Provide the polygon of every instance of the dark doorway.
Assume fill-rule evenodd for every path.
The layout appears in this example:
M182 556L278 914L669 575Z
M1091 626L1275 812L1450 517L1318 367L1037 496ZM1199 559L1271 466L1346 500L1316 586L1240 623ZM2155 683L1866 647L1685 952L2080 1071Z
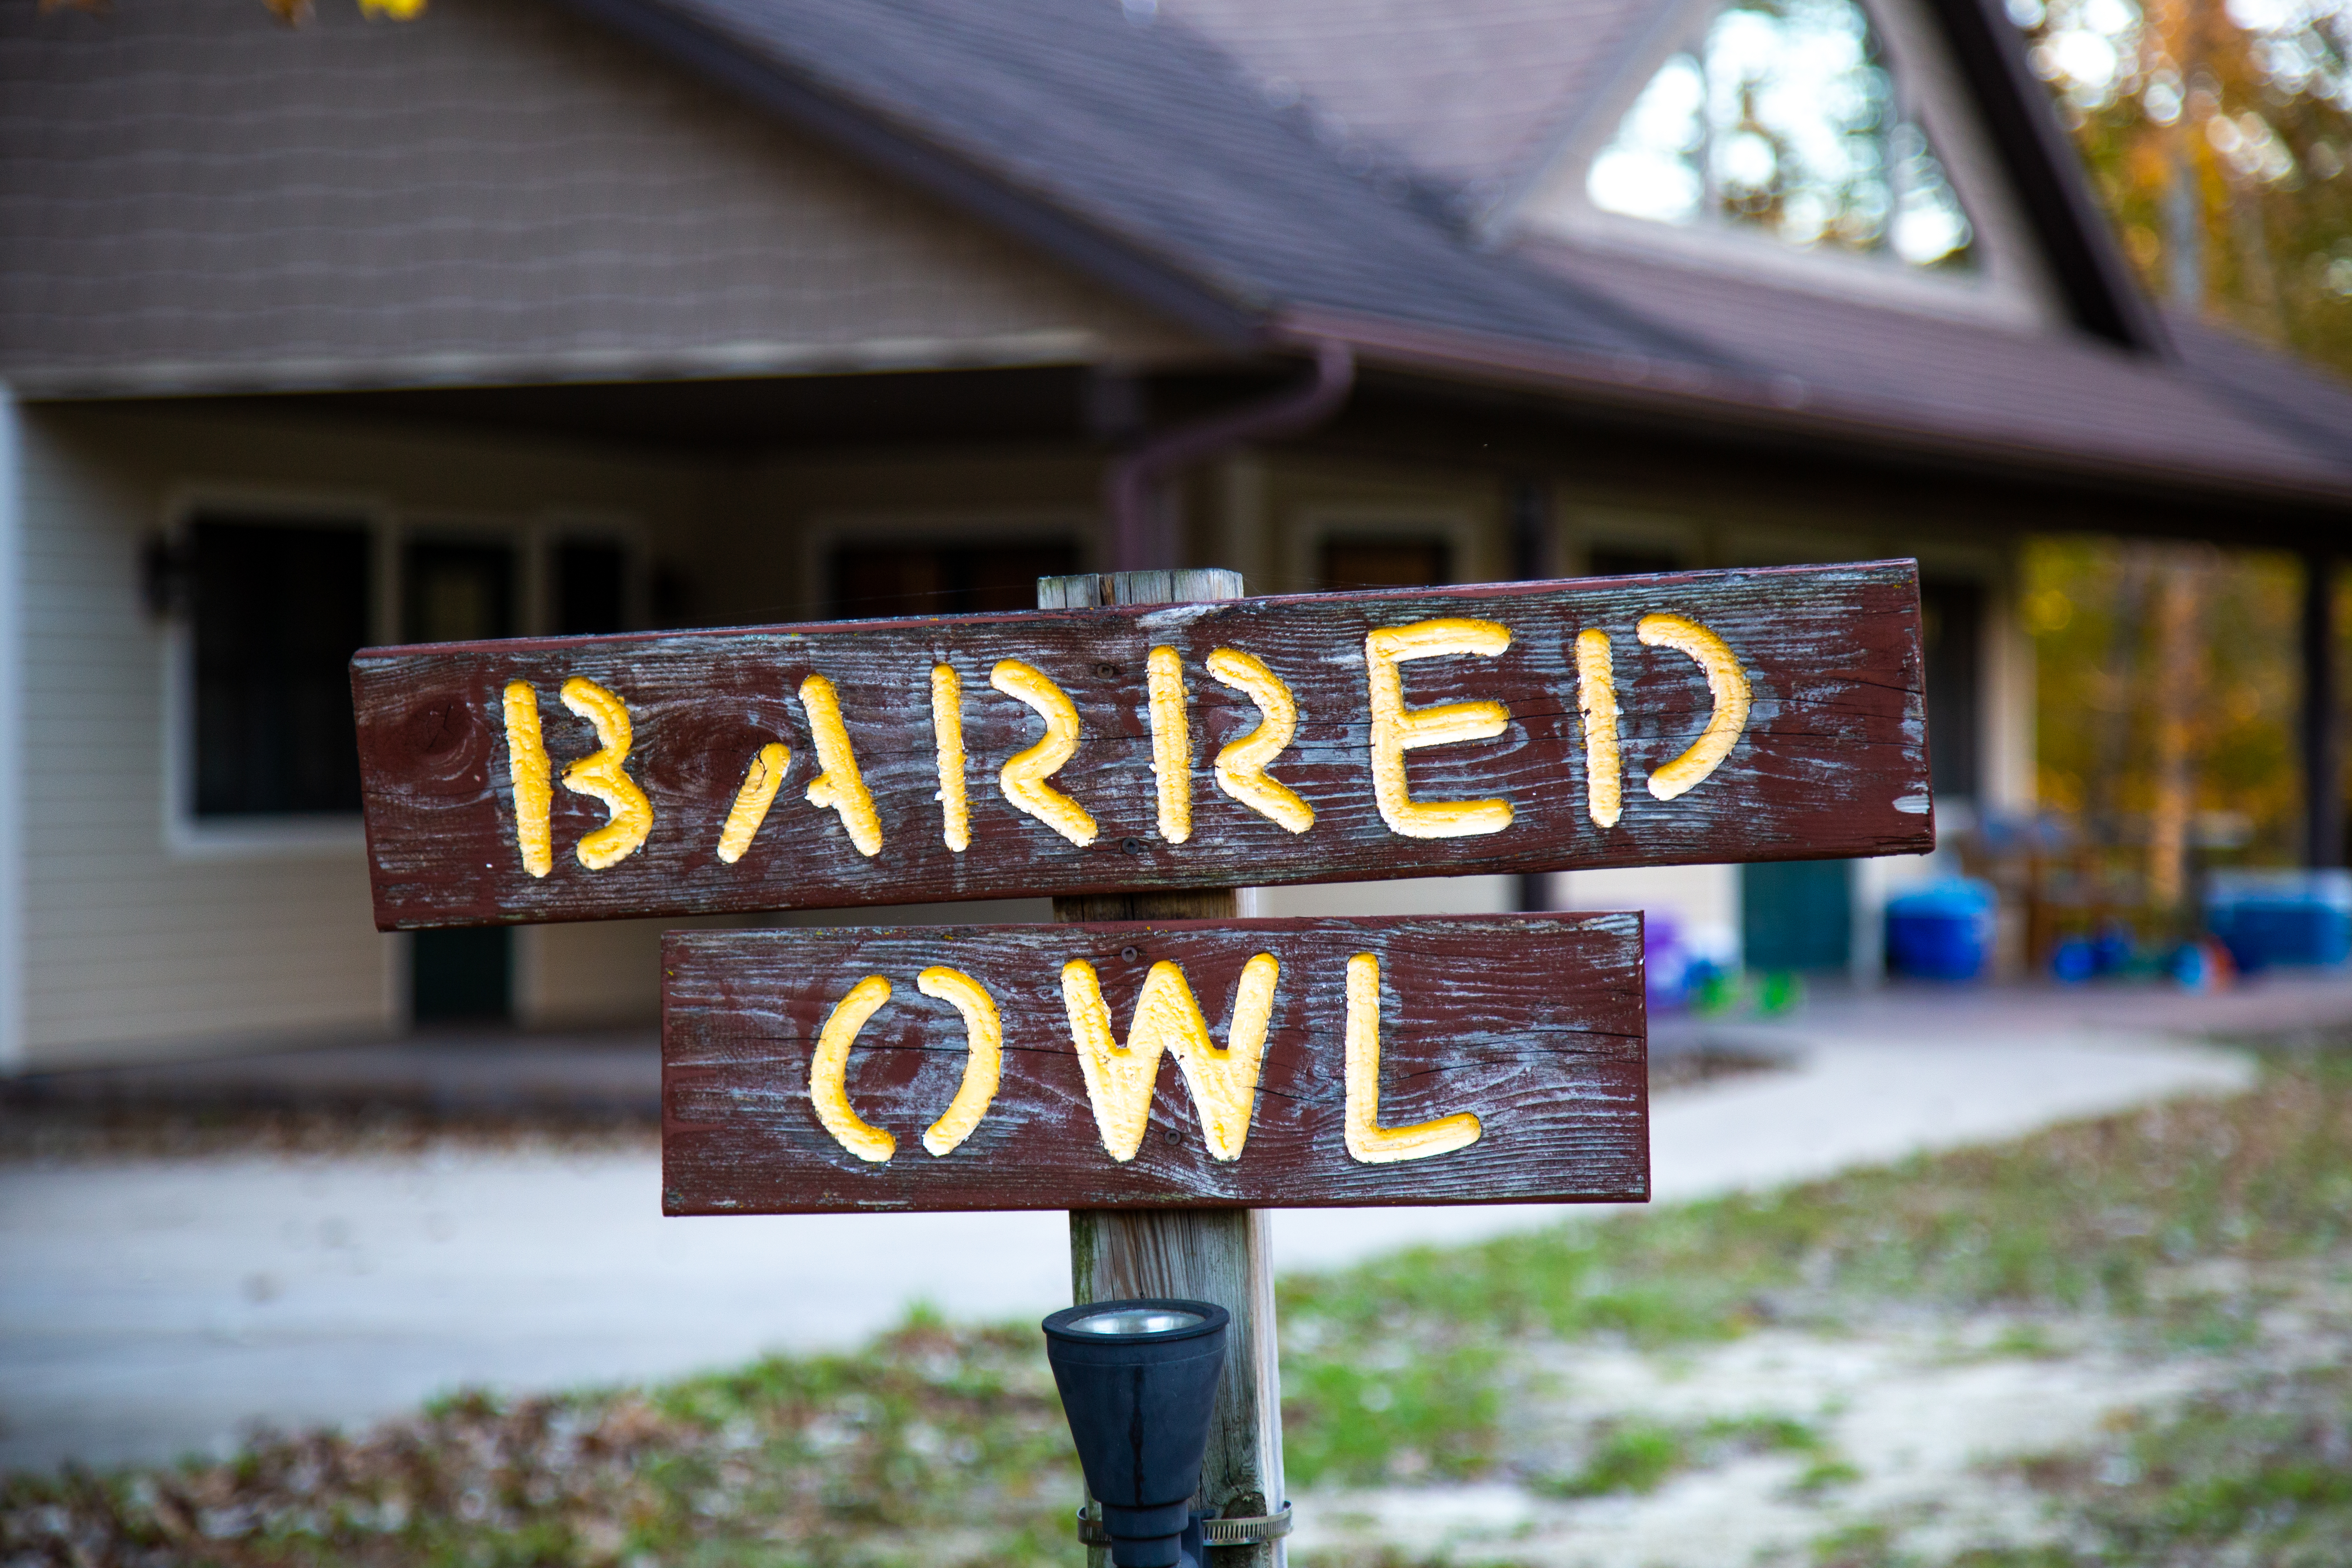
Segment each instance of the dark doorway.
M1079 571L1077 546L1063 541L1029 543L914 543L882 546L844 546L835 551L831 563L830 616L837 619L982 613L1035 609L1037 578Z
M402 628L405 639L417 642L467 641L515 636L518 571L514 549L499 542L427 541L411 542L403 552ZM512 931L508 927L418 931L411 938L410 1006L411 1021L421 1026L506 1021L512 1016Z
M1679 571L1683 569L1681 559L1670 552L1643 550L1620 546L1595 546L1588 552L1588 574L1593 576L1613 576L1648 574Z
M1744 966L1752 971L1842 971L1848 966L1852 935L1851 863L1843 859L1748 864L1741 868L1742 934Z
M557 545L552 561L553 595L551 634L562 636L587 636L627 631L627 556L622 545L609 542L572 542Z
M501 1023L511 1016L511 930L501 928L429 930L413 933L411 955L411 1017L418 1026L469 1022Z
M1932 790L1937 797L1978 798L1980 787L1980 661L1986 595L1981 584L1944 581L1921 584L1922 630Z
M1453 582L1451 546L1444 539L1334 539L1323 542L1319 563L1319 588L1328 591L1433 586Z

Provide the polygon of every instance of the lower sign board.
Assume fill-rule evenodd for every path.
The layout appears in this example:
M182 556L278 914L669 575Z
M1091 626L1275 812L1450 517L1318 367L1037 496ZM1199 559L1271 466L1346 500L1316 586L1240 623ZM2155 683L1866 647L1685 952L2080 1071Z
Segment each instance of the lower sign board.
M665 1212L674 1215L1186 1205L1293 1206L1643 1199L1649 1191L1642 917L1605 914L1446 919L1286 920L672 932L664 944Z

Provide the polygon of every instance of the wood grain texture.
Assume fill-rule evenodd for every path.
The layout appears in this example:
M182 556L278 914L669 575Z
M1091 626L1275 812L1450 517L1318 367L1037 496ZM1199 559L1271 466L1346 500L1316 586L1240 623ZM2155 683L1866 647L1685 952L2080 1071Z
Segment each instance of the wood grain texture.
M665 1212L673 1215L896 1210L1320 1205L1642 1199L1647 1194L1646 1073L1639 915L1132 922L1080 925L678 931L664 946ZM1281 964L1253 1119L1239 1159L1213 1159L1176 1062L1163 1058L1140 1151L1123 1165L1106 1153L1076 1051L1059 981L1063 963L1078 957L1095 965L1115 1031L1124 1039L1147 972L1163 959L1180 966L1222 1044L1244 963L1265 952ZM1389 1163L1358 1163L1345 1147L1345 970L1350 955L1370 952L1381 960L1381 1124L1393 1127L1469 1110L1483 1121L1479 1141L1447 1154ZM919 1140L956 1095L967 1058L961 1015L915 990L916 975L933 963L961 970L989 990L1003 1013L1004 1070L994 1103L967 1140L943 1157L929 1154ZM885 1164L858 1159L824 1130L810 1095L810 1066L819 1032L851 985L878 973L895 989L850 1051L845 1088L857 1116L896 1137L898 1152Z
M1195 1507L1228 1518L1261 1517L1284 1498L1279 1373L1269 1215L1261 1209L1163 1207L1139 1210L1083 1209L1070 1212L1073 1302L1168 1297L1212 1301L1228 1310L1227 1371L1217 1390ZM1209 570L1130 573L1041 578L1037 586L1041 609L1196 602L1242 597L1244 584L1238 573ZM1236 894L1227 888L1068 896L1053 900L1055 920L1063 923L1134 921L1230 920L1238 914ZM1287 1559L1284 1542L1208 1548L1208 1568L1278 1568ZM1087 1568L1109 1568L1109 1551L1088 1547Z
M1528 870L1921 852L1932 845L1915 565L1902 562L977 616L365 650L352 663L377 922L386 929ZM1503 734L1412 752L1407 773L1415 800L1508 799L1512 826L1484 837L1412 839L1389 830L1372 794L1366 637L1372 629L1443 617L1491 618L1511 631L1507 652L1419 659L1403 667L1405 700L1415 707L1487 699L1509 709ZM650 799L655 821L645 847L601 871L582 867L573 847L607 817L603 803L557 787L552 873L532 878L518 855L500 692L513 679L536 689L555 768L596 750L595 737L556 701L571 677L595 681L625 701L635 731L626 771ZM1297 835L1221 792L1212 769L1218 749L1257 727L1257 707L1205 671L1217 647L1253 654L1292 689L1299 712L1296 738L1270 772L1314 808L1313 827ZM1034 665L1068 694L1082 724L1076 754L1050 782L1095 816L1100 836L1082 848L1005 801L997 770L1044 732L1035 711L990 688L991 668L1009 657ZM1643 781L1701 733L1714 708L1705 674L1688 656L1636 641L1636 622L1653 612L1691 616L1723 637L1748 673L1754 704L1746 730L1715 774L1676 800L1653 799ZM1591 626L1613 638L1625 759L1622 819L1602 829L1588 816L1573 644ZM1180 652L1192 726L1192 837L1171 844L1158 833L1145 672L1149 649L1163 644ZM884 839L871 858L854 850L840 816L805 800L819 765L799 689L820 673L833 682ZM971 844L959 854L943 842L929 678L935 662L953 667L961 681ZM747 854L730 864L718 858L720 830L752 760L774 742L792 748L788 773Z

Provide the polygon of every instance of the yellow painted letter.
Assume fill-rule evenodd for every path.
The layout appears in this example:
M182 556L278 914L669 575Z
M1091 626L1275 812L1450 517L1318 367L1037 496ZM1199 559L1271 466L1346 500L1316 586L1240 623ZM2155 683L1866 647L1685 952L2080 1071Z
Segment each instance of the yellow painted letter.
M655 817L648 799L624 770L634 739L627 709L617 696L594 683L575 676L565 683L560 695L567 709L593 724L602 749L568 765L562 777L567 789L600 799L610 811L606 825L584 836L574 849L580 863L592 869L605 868L632 854L645 843Z
M1180 657L1172 646L1152 647L1148 657L1148 690L1160 836L1170 843L1187 842L1192 831L1191 765L1192 752L1186 699Z
M536 693L527 682L514 681L504 688L503 714L515 807L517 846L526 870L535 878L543 878L551 872L551 767L543 742Z
M1497 656L1510 647L1510 632L1496 622L1449 617L1373 630L1366 639L1371 719L1370 752L1376 803L1390 829L1402 836L1430 838L1490 834L1509 826L1515 815L1508 801L1497 798L1423 804L1410 798L1405 764L1406 751L1501 735L1510 721L1507 708L1494 701L1469 701L1412 709L1403 702L1401 664L1408 660L1450 655Z
M937 774L940 784L937 797L942 805L944 843L953 852L961 853L969 847L970 837L960 678L951 667L939 663L931 671L931 696Z
M1000 771L1000 787L1013 807L1040 820L1076 846L1091 845L1099 831L1095 820L1083 806L1045 782L1076 752L1080 727L1075 705L1055 683L1025 662L1001 659L992 669L992 687L1029 705L1045 721L1045 733L1038 742L1011 758Z
M812 737L822 772L807 789L805 798L812 805L835 810L855 848L870 858L882 847L882 830L869 794L864 785L848 733L841 717L836 691L831 680L821 675L811 675L803 681L798 692L808 717Z
M1201 1118L1205 1142L1213 1157L1227 1161L1240 1157L1250 1125L1279 969L1274 955L1261 952L1245 963L1228 1030L1228 1047L1218 1049L1181 967L1164 961L1152 965L1139 994L1125 1047L1116 1040L1096 973L1085 960L1072 960L1062 970L1063 993L1082 1071L1105 1148L1118 1163L1133 1159L1145 1136L1159 1064L1163 1052L1174 1052Z
M790 764L791 750L779 742L769 742L753 759L724 824L716 852L722 863L735 864L748 851L771 806Z
M1359 1163L1381 1163L1432 1157L1453 1152L1478 1141L1483 1130L1477 1116L1465 1111L1407 1126L1386 1130L1379 1125L1381 971L1377 955L1367 952L1350 957L1346 973L1345 1074L1345 1142L1349 1155Z
M1316 817L1312 808L1293 791L1267 774L1266 766L1292 742L1298 716L1296 702L1288 688L1256 657L1227 647L1213 650L1206 663L1210 673L1223 684L1240 689L1252 699L1262 716L1256 728L1222 748L1213 763L1218 784L1226 795L1297 835L1309 830Z
M1622 811L1622 764L1618 702L1613 679L1611 640L1605 631L1587 629L1579 634L1575 647L1588 784L1588 812L1592 822L1602 827L1615 826Z
M998 1007L990 994L969 975L954 969L932 965L918 976L918 989L925 995L950 1002L962 1015L968 1039L967 1065L959 1090L945 1113L925 1132L922 1142L930 1154L943 1157L966 1139L987 1111L1000 1085L1003 1034Z
M1643 616L1637 626L1639 639L1647 646L1673 647L1696 660L1706 673L1714 704L1709 722L1696 741L1678 757L1649 773L1647 787L1654 798L1671 800L1687 792L1707 777L1729 752L1746 728L1750 710L1750 689L1737 656L1716 632L1696 622L1675 615L1654 614Z
M823 1028L810 1068L810 1096L817 1116L828 1132L850 1153L869 1163L887 1163L895 1152L895 1136L861 1120L851 1106L846 1094L845 1075L848 1053L866 1023L892 995L890 982L878 974L860 980L835 1006Z

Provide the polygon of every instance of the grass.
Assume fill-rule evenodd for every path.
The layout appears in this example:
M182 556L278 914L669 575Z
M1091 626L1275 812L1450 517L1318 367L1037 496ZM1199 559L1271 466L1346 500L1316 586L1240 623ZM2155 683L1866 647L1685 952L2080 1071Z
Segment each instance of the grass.
M1683 1424L1620 1419L1596 1423L1589 1453L1579 1468L1565 1475L1529 1477L1528 1488L1539 1495L1568 1499L1653 1492L1676 1475L1717 1465L1741 1454L1790 1453L1812 1461L1796 1485L1811 1491L1853 1477L1853 1468L1830 1452L1821 1434L1811 1425L1782 1415L1758 1415Z
M2352 1243L2352 1059L2330 1056L2279 1062L2252 1092L2224 1101L2185 1101L2124 1117L2063 1127L1999 1147L1931 1156L1816 1183L1498 1238L1468 1247L1412 1249L1344 1271L1284 1279L1279 1289L1291 1474L1299 1480L1371 1483L1399 1475L1388 1456L1425 1456L1429 1474L1475 1475L1497 1454L1512 1363L1500 1348L1535 1336L1567 1341L1603 1335L1651 1349L1731 1338L1762 1322L1790 1321L1832 1327L1849 1315L1906 1303L1954 1311L2103 1313L2177 1348L2225 1350L2246 1342L2261 1297L2177 1289L2184 1266L2220 1259L2262 1264L2314 1257ZM1387 1367L1393 1385L1440 1388L1443 1396L1376 1407L1349 1397L1361 1368ZM1317 1436L1344 1423L1345 1436Z
M2223 1563L2262 1568L2339 1568L2352 1558L2352 1368L2327 1366L2252 1374L2231 1388L2200 1395L2158 1418L2126 1421L2105 1446L2027 1459L2010 1467L2045 1498L2073 1540L2060 1543L1973 1548L1937 1561L1936 1568L2198 1568ZM1900 1529L1886 1521L1860 1521L1825 1534L1812 1544L1816 1568L1927 1568L1921 1559L1902 1550Z
M2024 1478L2077 1519L2095 1544L2076 1555L2051 1559L2073 1568L2119 1561L2164 1568L2229 1559L2284 1568L2337 1568L2352 1557L2352 1370L2338 1365L2255 1373L2227 1389L2200 1395L2158 1419L2128 1423L2105 1447L2032 1460L2018 1467Z
M810 1568L1066 1562L1078 1475L1034 1331L957 1329L921 1316L856 1355L766 1359L729 1375L692 1379L662 1388L505 1402L468 1393L355 1439L328 1435L259 1437L231 1461L106 1476L17 1477L0 1484L0 1563L25 1565L216 1563L227 1568L321 1564L419 1564L440 1568L532 1568L538 1564L791 1565Z
M2094 1314L2158 1348L2242 1349L2271 1297L2263 1281L2314 1258L2337 1264L2352 1243L2352 1061L2328 1056L2276 1061L2254 1091L2225 1102L2187 1102L1786 1190L1587 1222L1465 1247L1413 1251L1280 1286L1287 1468L1295 1488L1508 1478L1559 1499L1641 1493L1742 1454L1785 1454L1797 1465L1793 1492L1834 1495L1856 1472L1810 1425L1771 1416L1681 1424L1624 1420L1590 1426L1577 1452L1528 1458L1508 1424L1531 1375L1530 1343L1601 1340L1659 1349L1723 1341L1769 1321L1825 1327L1891 1311L2000 1312L2010 1321L1997 1353L2051 1354L2036 1319ZM1034 1325L970 1329L919 1316L856 1354L766 1359L734 1373L658 1387L510 1401L465 1394L362 1436L259 1436L230 1462L0 1481L0 1568L372 1565L849 1568L1075 1562L1068 1519L1079 1483ZM2239 1561L2285 1567L2352 1561L2352 1455L2345 1373L2278 1373L2116 1437L2100 1453L2053 1456L2018 1472L2067 1519L2082 1546L1952 1559L1956 1568L2054 1568ZM1889 1568L1902 1562L1899 1527L1865 1519L1815 1543L1823 1568Z

